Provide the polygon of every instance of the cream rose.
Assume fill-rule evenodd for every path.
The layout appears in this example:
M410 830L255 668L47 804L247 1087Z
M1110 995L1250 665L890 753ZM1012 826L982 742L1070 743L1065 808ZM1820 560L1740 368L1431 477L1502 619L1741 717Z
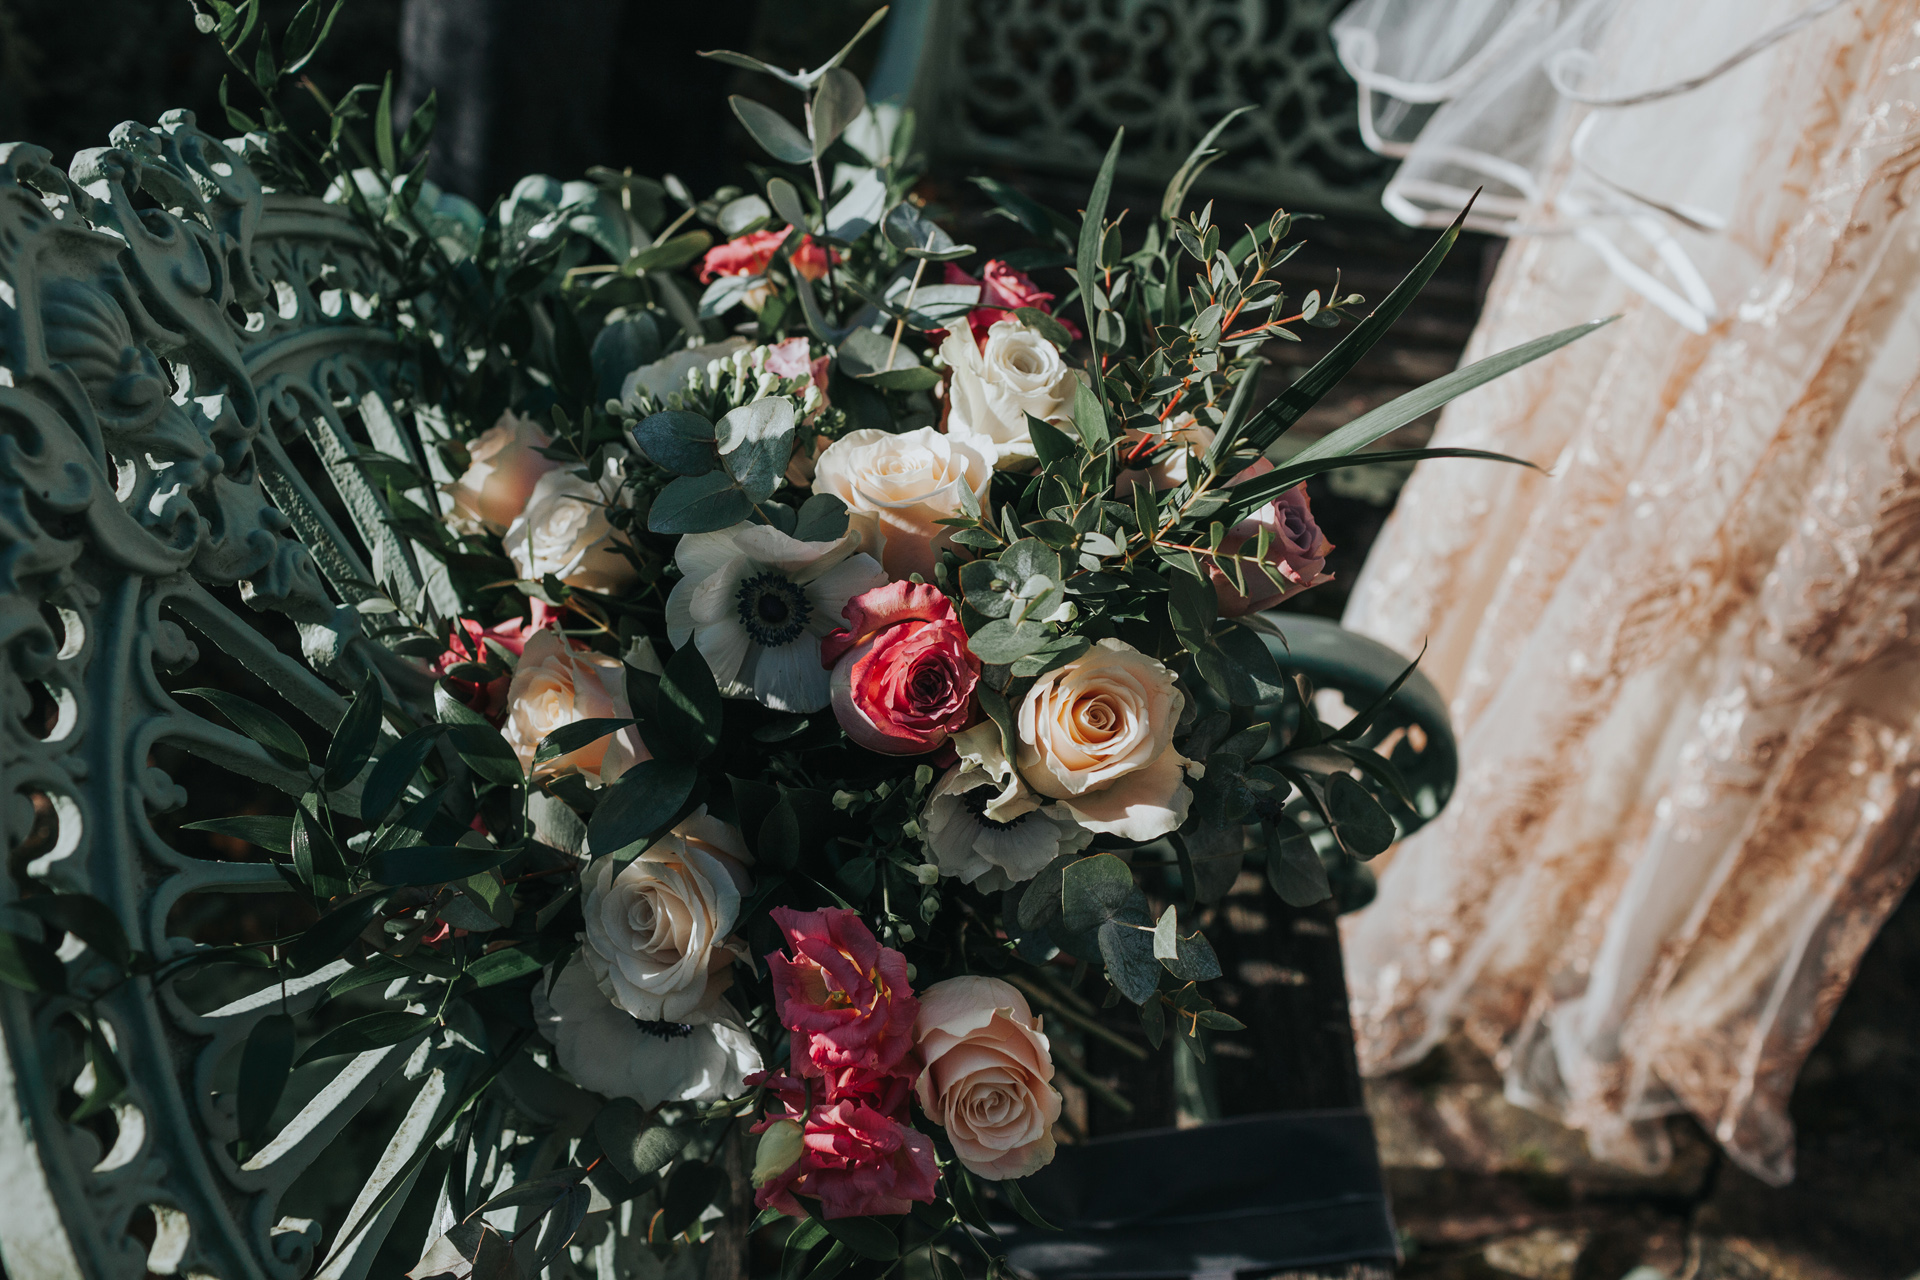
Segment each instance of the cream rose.
M569 586L606 593L619 590L636 580L638 571L617 545L626 539L611 526L605 509L623 497L621 463L609 458L605 476L596 484L562 469L541 476L523 512L509 526L502 540L522 579L538 581L550 573Z
M962 512L961 491L969 489L984 512L991 475L990 458L967 442L926 427L899 435L875 429L857 430L833 442L817 458L813 491L838 497L850 511L850 529L861 536L863 549L877 558L895 581L917 572L930 581L938 550L949 543L951 529L936 522Z
M576 650L555 631L535 630L521 654L507 692L507 715L502 734L518 755L523 768L531 769L540 741L563 726L588 718L631 718L620 660L594 652ZM631 726L540 765L535 772L540 778L581 772L611 782L633 764L651 756Z
M1028 414L1046 421L1063 420L1068 416L1076 388L1076 376L1050 341L1015 319L994 322L982 347L965 328L949 333L939 351L952 370L947 428L949 435L973 445L999 469L1024 468L1036 459L1027 421Z
M599 856L582 875L585 956L600 987L612 1002L639 1020L697 1024L711 1020L730 979L735 953L729 936L737 920L742 894L752 887L746 868L752 861L740 832L702 809L624 866L611 856Z
M502 414L495 425L467 444L470 465L457 481L441 486L454 504L448 520L462 533L502 532L523 512L540 478L560 466L536 451L551 441L532 420L508 411Z
M1051 1128L1060 1116L1061 1098L1049 1083L1054 1074L1049 1042L1021 991L1000 979L964 975L937 983L922 992L913 1034L924 1068L914 1084L917 1099L929 1118L944 1128L961 1164L976 1175L994 1181L1029 1175L1050 1162L1056 1150Z
M1022 701L1018 719L1018 768L1034 791L1059 801L1084 828L1136 841L1151 840L1174 830L1186 819L1191 797L1184 778L1192 765L1169 746L1185 700L1163 664L1116 639L1106 638L1076 660L1041 676Z
M1116 478L1115 487L1118 497L1127 498L1142 480L1150 481L1154 490L1163 491L1184 483L1188 479L1189 464L1196 454L1203 455L1217 434L1210 428L1198 423L1191 414L1184 413L1174 418L1164 429L1150 433L1139 428L1128 428L1122 454L1123 459L1135 456L1135 450L1142 459L1159 452L1163 455L1149 465L1122 470ZM1154 442L1150 445L1143 443L1150 438Z

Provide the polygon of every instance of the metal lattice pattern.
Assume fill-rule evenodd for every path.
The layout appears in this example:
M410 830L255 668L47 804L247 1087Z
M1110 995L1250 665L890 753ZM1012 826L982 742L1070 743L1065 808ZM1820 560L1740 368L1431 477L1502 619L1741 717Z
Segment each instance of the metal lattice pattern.
M208 646L253 672L294 712L330 730L347 707L341 693L377 671L396 703L418 703L431 679L370 636L358 603L377 595L423 607L437 595L436 568L389 528L385 503L349 457L372 447L434 472L414 441L437 433L398 396L403 370L391 333L369 321L385 280L373 243L339 207L267 192L240 157L179 111L154 130L128 124L61 174L41 147L0 146L0 697L0 786L11 874L0 878L0 926L38 929L17 904L33 883L100 898L160 971L115 985L98 957L70 936L64 949L69 995L31 995L0 985L0 1236L13 1280L200 1275L232 1280L363 1277L423 1167L422 1157L484 1069L479 1028L452 1029L321 1064L285 1104L269 1141L236 1161L233 1073L248 1033L266 1013L310 1010L347 966L341 961L296 981L226 981L223 999L209 1002L171 974L203 945L172 930L286 888L273 864L189 854L161 834L188 793L158 762L187 756L297 796L310 780L244 736L174 700L177 677ZM564 1155L592 1108L547 1089L524 1104L506 1079L458 1123L481 1128L487 1164L449 1182L476 1195ZM323 1154L329 1163L362 1158L349 1181L360 1193L343 1221L320 1224L283 1215L281 1200ZM71 1119L91 1085L84 1047L97 1026L129 1082L110 1115ZM274 645L248 607L298 636L299 658ZM605 1275L621 1233L603 1230L598 1256ZM357 785L331 798L357 805Z
M1342 0L948 0L940 6L923 57L917 96L925 114L929 144L955 156L1054 171L1094 171L1118 127L1128 130L1123 170L1145 180L1168 177L1213 124L1236 107L1253 105L1219 140L1226 154L1208 173L1205 186L1213 190L1309 206L1374 211L1387 167L1361 143L1354 110L1355 89L1336 59L1326 28Z

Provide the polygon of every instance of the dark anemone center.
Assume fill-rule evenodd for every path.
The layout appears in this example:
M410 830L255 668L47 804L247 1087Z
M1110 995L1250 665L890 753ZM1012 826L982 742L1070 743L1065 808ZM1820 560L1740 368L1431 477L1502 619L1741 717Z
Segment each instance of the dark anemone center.
M646 1020L635 1018L635 1024L644 1034L663 1040L672 1040L684 1038L690 1035L695 1028L690 1024L653 1020Z
M1021 825L1031 814L1022 814L1009 821L997 821L986 816L985 809L998 793L997 789L990 785L983 785L962 794L960 798L962 804L981 826L991 830L1009 830Z
M778 647L791 642L801 634L810 616L812 607L801 587L777 572L768 570L743 580L736 595L738 617L754 643L767 648Z

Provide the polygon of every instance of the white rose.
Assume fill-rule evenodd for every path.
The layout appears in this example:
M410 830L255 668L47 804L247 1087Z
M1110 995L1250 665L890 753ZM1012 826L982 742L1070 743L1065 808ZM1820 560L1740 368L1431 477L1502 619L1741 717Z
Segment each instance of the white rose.
M585 956L600 987L612 1002L640 1021L692 1024L710 1021L730 980L734 953L729 938L750 880L745 869L751 860L740 832L701 810L624 866L611 856L598 857L582 876Z
M1118 639L1106 638L1077 659L1039 677L1022 702L1018 718L1018 767L1033 790L1060 801L1083 827L1134 841L1148 841L1175 830L1185 820L1192 797L1184 779L1190 764L1169 745L1185 701L1169 669Z
M508 528L502 542L522 579L538 581L550 573L569 586L606 593L615 592L637 579L635 567L617 545L626 541L608 522L607 507L622 498L622 472L618 459L608 459L605 476L597 484L560 469L540 477L523 512Z
M981 976L961 976L936 983L922 992L913 1034L924 1068L915 1083L915 1095L929 1118L944 1128L961 1164L977 1176L992 1180L1019 1179L1051 1162L1056 1146L1051 1128L1060 1116L1061 1099L1050 1083L1054 1073L1049 1042L1021 991L1003 980Z
M532 420L508 411L503 413L496 424L468 443L469 466L458 480L440 487L454 502L448 521L461 533L502 532L523 512L540 478L560 466L536 451L551 441Z
M624 674L619 660L596 652L576 650L555 631L544 629L533 632L519 659L507 693L507 717L502 733L519 757L523 768L531 769L540 741L561 727L584 719L632 717L625 695ZM540 765L536 774L544 778L577 771L611 782L635 762L651 758L633 727L629 727Z
M837 496L850 511L850 530L861 535L863 549L877 558L895 581L917 572L931 582L938 550L950 542L951 529L936 522L962 513L962 490L970 490L983 513L987 507L987 491L991 476L991 456L973 447L975 443L925 427L899 435L875 429L857 430L833 442L818 456L813 483L814 493Z
M1000 469L1023 468L1036 459L1026 415L1050 421L1067 419L1076 389L1076 376L1045 336L1010 318L992 324L983 348L965 327L949 333L939 351L952 370L947 433L975 446Z

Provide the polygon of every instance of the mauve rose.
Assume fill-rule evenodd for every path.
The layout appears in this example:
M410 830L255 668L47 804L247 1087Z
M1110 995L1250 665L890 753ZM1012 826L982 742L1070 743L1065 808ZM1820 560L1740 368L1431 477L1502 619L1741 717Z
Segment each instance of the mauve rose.
M792 1033L791 1056L795 1073L812 1077L852 1067L871 1072L887 1072L900 1065L912 1049L912 1025L920 1007L910 988L905 957L899 951L882 947L857 912L836 907L805 913L778 906L770 914L787 939L792 958L775 951L766 957L779 1021Z
M1264 561L1273 568L1279 580L1251 563L1242 562L1236 566L1248 590L1244 594L1216 562L1208 565L1222 615L1233 617L1267 609L1302 591L1332 580L1332 576L1323 572L1326 559L1333 548L1315 521L1304 485L1297 485L1228 530L1220 548L1221 552L1254 554L1262 527L1271 531L1271 541Z
M896 582L853 597L842 612L850 626L822 638L822 664L832 669L832 703L837 719L855 743L877 752L909 756L935 750L974 719L972 697L982 665L968 647L968 637L950 600L933 586Z
M970 975L939 981L923 993L914 1035L925 1067L914 1088L925 1114L944 1128L962 1165L982 1178L1000 1180L1027 1176L1051 1161L1056 1148L1051 1128L1060 1115L1061 1097L1050 1084L1054 1072L1049 1043L1022 992L1000 979Z
M1014 308L1033 308L1049 315L1056 295L1041 289L1030 277L997 258L984 264L982 278L975 278L950 262L945 269L945 283L951 285L972 285L982 288L980 303L968 315L969 326L977 343L984 345L992 323L1008 318ZM1072 337L1079 338L1080 332L1068 319L1056 317Z
M710 248L703 257L699 280L704 284L719 276L757 275L764 272L791 231L790 227L779 231L767 230L756 231ZM809 280L819 280L827 274L830 264L828 251L803 234L800 245L793 253L790 260L795 271ZM838 261L838 255L834 254L831 261Z
M432 666L434 675L444 675L451 668L465 664L485 665L489 654L489 639L517 658L522 652L529 636L526 620L517 618L489 627L483 627L474 619L460 618L455 620L449 634L448 647ZM487 682L470 681L449 677L449 682L460 701L498 726L504 717L507 697L512 678L512 672L503 672Z

